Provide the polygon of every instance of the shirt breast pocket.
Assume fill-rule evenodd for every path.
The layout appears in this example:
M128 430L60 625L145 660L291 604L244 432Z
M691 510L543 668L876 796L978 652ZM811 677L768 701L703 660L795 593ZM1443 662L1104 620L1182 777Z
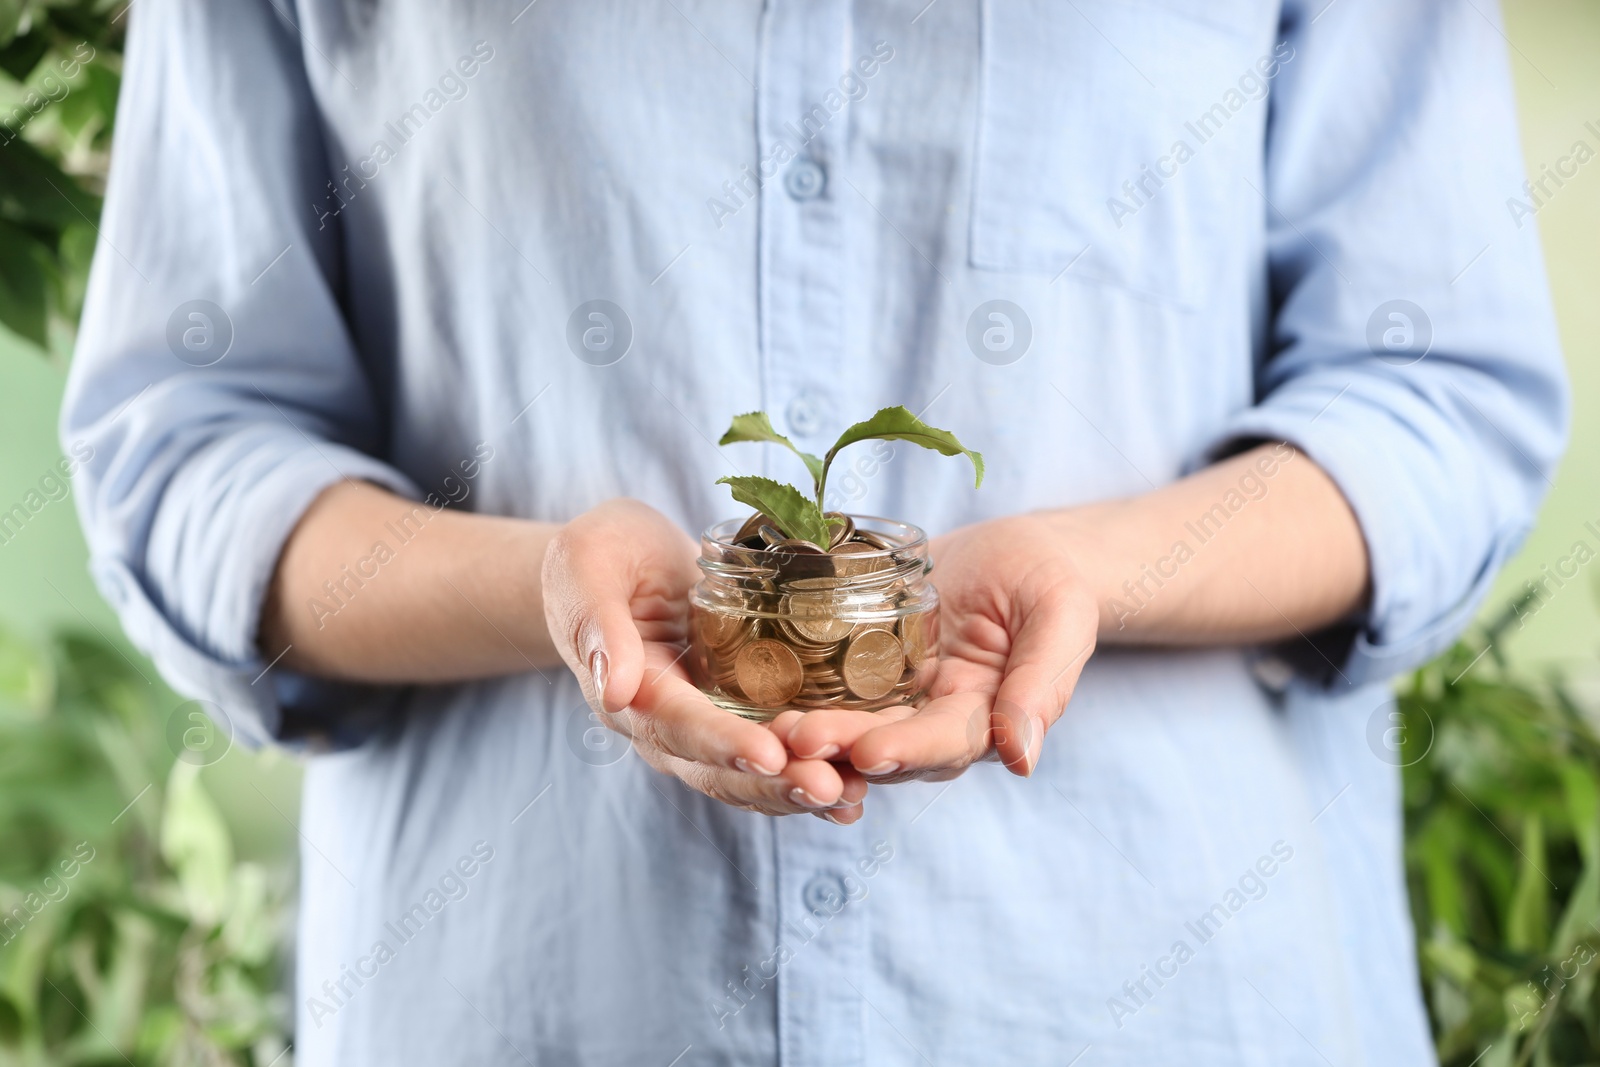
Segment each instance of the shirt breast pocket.
M1194 0L1165 0L1167 6L1103 0L982 0L982 76L970 236L970 262L976 269L1057 276L1117 287L1165 303L1189 309L1205 301L1219 250L1244 209L1266 210L1245 180L1259 172L1268 87L1284 60L1273 55L1269 31L1260 50L1251 45L1253 0L1201 4Z

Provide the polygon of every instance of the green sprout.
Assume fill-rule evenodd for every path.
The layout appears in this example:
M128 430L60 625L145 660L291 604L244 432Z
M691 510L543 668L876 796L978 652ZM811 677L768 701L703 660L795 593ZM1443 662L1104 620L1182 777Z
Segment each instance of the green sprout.
M775 431L766 413L757 411L736 416L718 443L724 445L739 442L767 442L780 444L798 456L812 476L814 494L809 499L792 485L757 476L729 476L718 479L718 484L729 484L734 499L765 514L786 537L807 541L826 550L829 544L829 527L841 521L824 513L823 506L829 469L840 450L859 441L878 439L907 441L949 456L966 455L974 466L975 487L981 485L985 468L981 454L964 447L952 433L927 425L902 406L881 409L869 419L848 427L822 458L798 449L789 439Z

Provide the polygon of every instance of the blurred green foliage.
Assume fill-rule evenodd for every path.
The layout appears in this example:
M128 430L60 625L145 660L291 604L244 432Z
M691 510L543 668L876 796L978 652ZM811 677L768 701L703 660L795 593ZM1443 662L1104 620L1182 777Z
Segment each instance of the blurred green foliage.
M94 247L120 77L123 15L127 5L120 0L0 0L0 323L43 350L67 353L81 306L88 269Z
M1500 638L1519 622L1515 605L1473 637L1411 677L1401 693L1408 876L1424 986L1443 1067L1507 1067L1600 1064L1600 773L1600 732L1558 677L1539 684L1517 677L1498 653Z
M0 1065L152 1064L264 1066L287 1063L291 1011L283 968L289 947L293 873L236 860L227 826L201 781L197 764L176 759L194 727L182 702L101 639L67 636L43 650L0 631Z

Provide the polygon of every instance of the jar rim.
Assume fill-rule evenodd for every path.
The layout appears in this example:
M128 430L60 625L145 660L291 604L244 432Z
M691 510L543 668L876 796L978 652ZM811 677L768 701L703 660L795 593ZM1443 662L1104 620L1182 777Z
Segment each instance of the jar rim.
M928 537L922 529L912 524L879 516L844 513L856 526L886 537L896 542L889 548L856 553L857 558L888 557L924 548L928 542ZM702 541L721 549L737 550L741 547L732 539L747 520L747 516L719 521L706 528L702 533Z

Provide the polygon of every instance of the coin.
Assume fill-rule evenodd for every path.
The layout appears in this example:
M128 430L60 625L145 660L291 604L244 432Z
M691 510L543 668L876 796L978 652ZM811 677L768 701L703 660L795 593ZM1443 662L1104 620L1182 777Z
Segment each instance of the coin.
M903 651L907 665L913 670L920 669L927 657L927 632L925 624L925 614L921 612L904 616L900 619L897 628L903 647Z
M847 577L854 577L891 568L893 564L881 551L857 539L836 546L829 551L836 574Z
M790 593L779 602L779 611L787 624L806 639L818 644L836 643L849 637L855 625L847 618L841 617L843 605L841 599L831 593Z
M840 520L838 524L830 526L830 551L841 545L851 541L855 533L855 524L849 516L838 512L827 512L825 518Z
M856 540L863 542L875 550L888 550L898 547L896 542L885 536L872 531L862 529L858 527L855 532Z
M843 680L851 692L864 699L872 700L885 696L892 691L901 679L905 663L900 639L887 629L870 629L851 639L845 653L841 669Z
M705 645L713 650L721 650L732 644L742 640L749 628L751 620L729 612L699 607L694 610L695 624Z
M832 576L834 569L831 557L823 549L807 541L796 539L785 539L769 546L768 552L777 566L780 581L789 581L800 578L823 576Z
M919 698L936 663L938 617L931 613L922 584L926 561L895 537L857 527L850 516L830 511L826 550L811 542L786 536L771 516L758 512L747 516L730 542L720 546L714 558L721 567L706 570L707 587L692 608L690 666L697 685L749 711L790 706L805 708L841 707L872 711Z
M803 577L788 579L785 583L785 590L792 592L812 592L837 590L848 584L846 579L836 576L818 576L816 577Z
M745 645L738 654L735 666L736 679L740 688L750 700L761 707L770 708L778 707L790 701L800 690L803 679L803 668L795 653L785 644L778 640L762 638Z
M763 513L758 512L749 517L743 524L732 539L736 543L759 537L760 528L764 525L771 525L772 519Z

